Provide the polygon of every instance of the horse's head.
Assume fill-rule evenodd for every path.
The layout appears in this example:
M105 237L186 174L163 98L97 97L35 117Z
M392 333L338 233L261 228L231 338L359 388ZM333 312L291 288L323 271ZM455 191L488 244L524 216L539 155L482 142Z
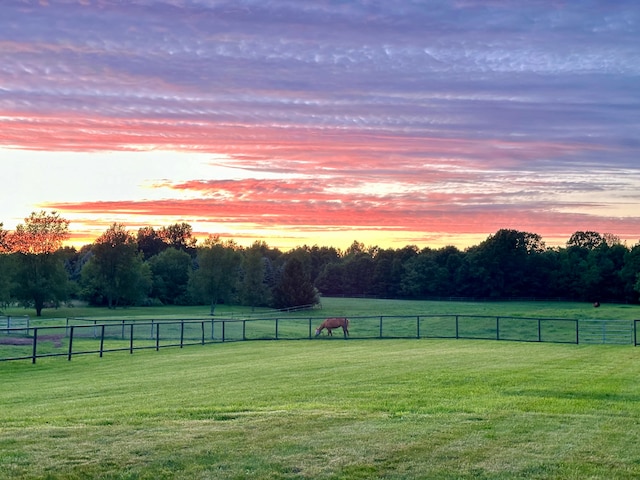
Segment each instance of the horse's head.
M318 327L315 332L315 336L316 336L320 335L321 331L320 327L319 329Z

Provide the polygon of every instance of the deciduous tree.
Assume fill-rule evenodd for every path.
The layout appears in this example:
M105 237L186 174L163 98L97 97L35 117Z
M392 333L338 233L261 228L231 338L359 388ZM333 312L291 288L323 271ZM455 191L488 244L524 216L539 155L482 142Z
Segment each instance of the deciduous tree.
M151 272L149 266L142 261L142 256L132 235L122 224L115 223L95 241L92 247L92 258L83 266L81 278L85 296L94 300L103 298L108 308L115 308L122 303L127 304L133 304L145 297L151 289Z
M191 225L184 223L178 223L165 227L161 228L158 234L161 239L169 246L186 252L194 256L197 239L193 235L193 231Z
M10 250L8 242L8 236L9 232L8 231L3 229L3 224L4 223L0 222L0 253L5 253L9 251Z
M145 261L164 251L168 246L155 229L151 226L146 226L139 229L137 233L137 240L138 248L143 254Z
M16 270L16 266L15 262L16 256L8 253L0 253L0 311L8 306L12 298L12 292L15 288L14 281Z
M630 250L625 254L624 265L620 273L624 286L625 301L636 303L640 300L640 243L638 243Z
M590 231L577 231L572 234L570 238L567 242L567 247L577 247L586 249L590 250L596 248L605 243L605 239L598 232Z
M17 255L17 266L13 293L16 298L25 302L32 302L37 316L41 316L42 310L47 302L57 303L68 298L69 284L62 257L58 254L63 242L69 237L68 230L69 221L63 218L55 211L48 213L44 211L30 213L24 223L18 225L13 233L5 235L4 242L10 250Z
M173 248L169 248L151 258L148 262L153 273L153 283L152 296L159 299L163 304L176 304L183 305L188 303L187 290L190 272L192 268L192 260L190 255L183 251Z
M193 271L189 283L192 294L195 298L210 304L210 314L214 316L216 307L219 301L230 301L232 293L236 287L241 259L234 242L223 243L218 236L209 236L202 247L197 248L196 267Z
M11 281L14 275L12 258L8 253L8 244L6 244L7 231L3 229L3 223L0 222L0 307L5 306L10 302L11 294Z

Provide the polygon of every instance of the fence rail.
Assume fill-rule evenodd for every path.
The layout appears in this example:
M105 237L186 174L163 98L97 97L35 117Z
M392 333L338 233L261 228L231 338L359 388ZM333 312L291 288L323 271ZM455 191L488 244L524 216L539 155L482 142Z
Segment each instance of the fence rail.
M13 328L25 328L29 329L30 323L30 319L29 315L17 316L10 316L0 315L0 331L3 330Z
M74 355L87 354L99 354L101 358L105 352L128 351L131 355L135 350L198 345L226 342L256 340L298 340L314 338L315 327L323 320L317 317L223 318L159 320L87 320L67 319L66 325L9 327L0 328L0 361L15 360L31 360L34 364L37 358L61 356L71 360ZM389 315L350 317L350 339L393 338L431 338L476 339L529 342L542 342L575 344L586 343L610 343L638 345L638 321L611 320L590 321L571 319L460 315L428 315L394 316ZM339 338L343 332L339 328L332 338ZM325 334L318 338L325 339L331 338Z

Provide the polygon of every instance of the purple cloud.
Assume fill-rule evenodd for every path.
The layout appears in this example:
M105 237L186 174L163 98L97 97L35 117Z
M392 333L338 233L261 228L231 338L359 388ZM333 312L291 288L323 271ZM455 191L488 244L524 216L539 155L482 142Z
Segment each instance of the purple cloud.
M490 197L470 196L480 206L521 201L521 209L568 210L600 218L582 197L591 191L596 205L608 205L620 216L637 218L640 175L637 157L640 107L640 6L634 1L498 1L434 0L426 2L317 1L116 0L27 0L0 4L0 145L26 149L88 151L145 148L168 148L227 154L234 165L253 171L301 175L313 171L366 178L371 186L394 181L399 195L419 183L435 191L457 188L474 193L474 185L490 186ZM614 204L615 192L630 203L624 214ZM449 170L450 178L432 172L439 165ZM510 191L506 201L499 189Z

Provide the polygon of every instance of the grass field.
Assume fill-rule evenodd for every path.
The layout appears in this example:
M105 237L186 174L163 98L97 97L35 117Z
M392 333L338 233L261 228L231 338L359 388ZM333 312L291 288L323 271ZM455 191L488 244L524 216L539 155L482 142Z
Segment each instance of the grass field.
M157 307L108 310L101 308L70 308L46 310L42 318L31 319L30 326L38 328L36 346L33 338L37 332L24 330L0 334L0 361L11 358L26 359L52 355L63 356L118 351L161 348L173 346L243 340L310 339L315 328L327 316L349 316L351 338L444 338L495 339L517 341L539 341L557 343L591 343L634 344L633 319L640 317L640 307L628 305L607 305L597 309L587 303L545 302L440 302L331 298L324 298L321 308L292 312L278 312L263 308L253 312L250 308L222 305L213 317L208 314L208 307ZM5 313L13 315L12 326L20 323L19 308ZM75 325L72 339L67 325ZM93 324L107 324L103 331Z
M307 311L303 314L317 317L330 316L344 316L438 314L500 315L518 317L530 317L541 316L553 318L590 319L640 319L640 305L604 304L599 308L595 308L588 302L560 302L548 301L526 302L488 302L390 300L382 299L337 298L329 297L322 299L320 308ZM113 310L95 307L63 307L55 309L44 309L41 317L35 317L35 310L16 307L3 310L0 315L22 316L31 315L31 321L38 325L59 324L67 318L74 317L105 319L110 318L124 318L147 319L164 317L173 318L198 318L209 317L209 306L161 306L159 307L129 307ZM274 313L271 309L257 308L253 313L249 307L219 305L216 309L216 316L244 316L249 314L262 315ZM297 316L301 312L293 312L288 315Z
M568 478L632 479L640 477L640 349L629 346L572 345L464 340L342 340L339 335L334 341L240 342L153 351L80 356L69 362L60 358L39 359L37 364L21 361L0 363L0 479L159 479L294 479L423 478L456 479ZM335 303L325 302L319 316L339 314L368 315L428 308L458 309L458 313L549 316L593 314L595 309L577 304L476 304L426 304L336 299ZM604 316L639 318L637 307L603 305L596 314ZM477 311L483 307L501 311Z
M121 478L125 479L196 478L637 478L640 474L640 385L636 377L640 364L640 350L629 347L555 345L443 340L369 340L344 342L247 342L97 358L81 357L72 363L50 358L35 365L19 362L1 363L2 389L0 396L0 478Z

